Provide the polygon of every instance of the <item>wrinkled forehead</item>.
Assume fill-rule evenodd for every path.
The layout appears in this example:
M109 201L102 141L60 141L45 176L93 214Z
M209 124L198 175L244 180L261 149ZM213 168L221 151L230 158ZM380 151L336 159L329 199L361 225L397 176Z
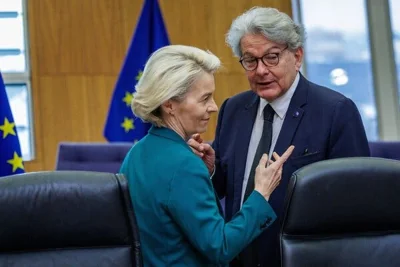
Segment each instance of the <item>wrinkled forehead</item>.
M267 53L275 49L281 49L286 45L284 44L280 44L273 41L269 39L265 36L261 34L245 34L240 41L240 47L242 55L242 56L246 54L259 55L259 56L263 54Z

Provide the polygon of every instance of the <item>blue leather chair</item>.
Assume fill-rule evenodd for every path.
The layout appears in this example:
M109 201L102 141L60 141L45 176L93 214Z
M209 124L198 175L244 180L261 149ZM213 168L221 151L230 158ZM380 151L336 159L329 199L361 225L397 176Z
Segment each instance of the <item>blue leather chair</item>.
M65 142L59 144L58 152L57 155L56 170L80 170L104 172L115 173L119 171L121 164L127 153L133 145L133 143L83 143Z
M371 155L372 157L376 157L392 159L400 160L400 141L370 141L369 144Z

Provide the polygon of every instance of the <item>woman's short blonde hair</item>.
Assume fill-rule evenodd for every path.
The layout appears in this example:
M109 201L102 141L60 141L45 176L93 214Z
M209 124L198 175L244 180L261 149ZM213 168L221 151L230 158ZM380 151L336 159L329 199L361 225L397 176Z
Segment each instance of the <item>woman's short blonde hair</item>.
M161 114L160 106L166 101L172 99L177 100L181 100L189 90L194 82L201 74L205 72L213 74L219 68L221 64L219 59L208 51L205 51L195 47L180 45L170 45L161 48L154 52L148 60L141 77L135 88L136 90L131 105L132 110L135 116L140 118L144 121L149 122L157 126L165 126Z

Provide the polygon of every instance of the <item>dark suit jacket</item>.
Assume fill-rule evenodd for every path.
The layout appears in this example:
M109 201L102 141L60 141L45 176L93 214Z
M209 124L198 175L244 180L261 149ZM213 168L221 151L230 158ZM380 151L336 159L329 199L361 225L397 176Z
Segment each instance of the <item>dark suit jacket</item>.
M270 203L278 216L278 220L258 238L262 266L279 266L279 237L280 223L286 190L289 179L294 171L308 164L321 160L344 157L369 156L369 150L368 143L360 115L354 103L349 99L339 93L312 83L301 75L298 85L289 105L274 151L281 155L291 144L295 145L295 149L291 157L284 165L281 183L271 196ZM226 197L225 202L226 219L230 220L240 208L242 186L249 143L259 103L259 97L250 90L226 100L221 107L219 114L216 135L213 145L216 152L216 171L213 181L215 187L220 197Z
M209 175L208 170L202 160L194 154L183 138L171 129L165 128L152 127L144 138L134 145L127 155L121 167L121 172L127 177L133 205L138 223L143 257L145 266L221 266L226 265L248 244L271 224L277 218L271 207L261 194L253 192L240 212L229 223L225 223L222 213L222 209L218 208L218 203Z

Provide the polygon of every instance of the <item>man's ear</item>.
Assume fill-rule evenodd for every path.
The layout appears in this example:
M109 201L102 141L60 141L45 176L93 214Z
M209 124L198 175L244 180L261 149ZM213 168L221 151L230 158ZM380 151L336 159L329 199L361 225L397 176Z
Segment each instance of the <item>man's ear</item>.
M304 54L303 47L299 47L295 52L295 67L297 71L301 71L300 70L303 60Z

